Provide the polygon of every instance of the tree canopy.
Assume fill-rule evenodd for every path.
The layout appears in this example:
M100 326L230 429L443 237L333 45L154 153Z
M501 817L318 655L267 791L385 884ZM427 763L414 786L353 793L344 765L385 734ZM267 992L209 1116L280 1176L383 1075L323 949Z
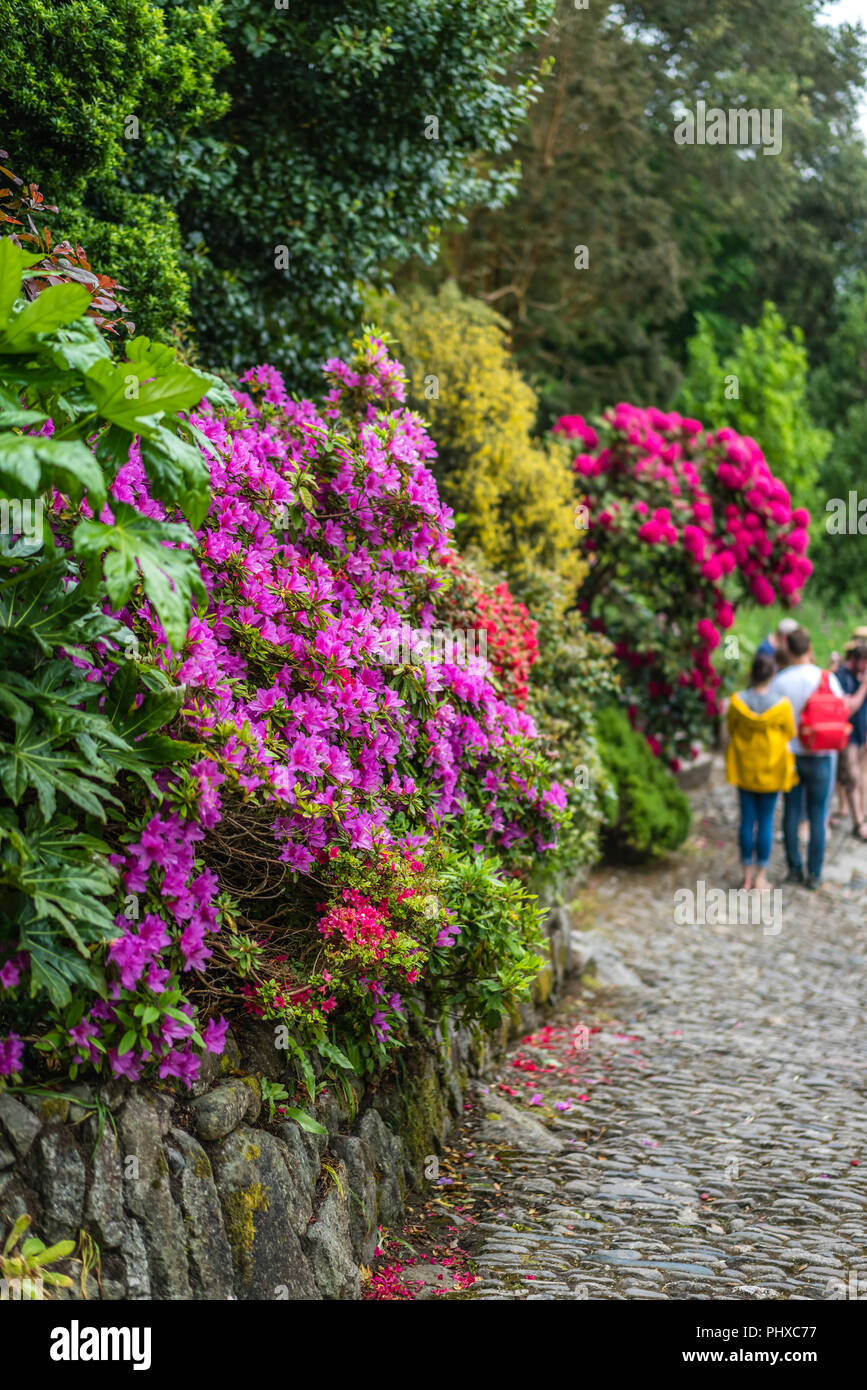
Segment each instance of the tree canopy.
M620 398L671 399L699 311L736 325L757 320L764 300L774 301L786 320L803 327L808 350L818 359L830 324L837 279L864 264L867 164L857 121L857 90L864 83L865 51L861 31L820 25L814 0L723 0L703 10L682 0L576 8L562 0L539 50L554 70L517 143L523 174L517 198L496 216L480 210L449 238L446 270L511 320L518 357L543 396L543 424L563 410L596 409ZM757 147L675 143L678 114L695 109L699 98L714 107L781 110L783 138L779 155L763 155Z

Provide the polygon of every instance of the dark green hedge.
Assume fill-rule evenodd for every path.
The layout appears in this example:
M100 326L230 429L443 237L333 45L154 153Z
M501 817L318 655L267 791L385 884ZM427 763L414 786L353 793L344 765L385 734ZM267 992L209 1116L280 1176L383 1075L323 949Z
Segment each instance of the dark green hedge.
M611 707L600 711L597 724L597 742L602 761L614 785L618 800L618 808L605 833L606 850L610 853L624 853L644 858L652 858L677 848L686 838L690 830L691 814L690 803L667 768L651 752L643 736L632 729L622 710Z

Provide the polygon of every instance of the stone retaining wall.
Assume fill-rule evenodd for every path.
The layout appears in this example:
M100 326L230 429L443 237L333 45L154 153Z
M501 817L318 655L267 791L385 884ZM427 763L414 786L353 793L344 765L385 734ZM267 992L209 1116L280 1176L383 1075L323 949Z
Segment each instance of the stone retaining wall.
M423 1185L425 1158L440 1151L470 1083L514 1031L528 1029L571 970L570 922L565 907L551 906L546 920L550 954L536 982L535 995L494 1038L455 1022L406 1052L402 1080L363 1090L360 1083L318 1097L315 1113L328 1135L310 1134L291 1121L269 1124L262 1106L261 1079L285 1080L285 1055L275 1050L273 1026L247 1024L229 1035L223 1058L206 1058L212 1069L188 1093L112 1080L95 1091L81 1084L63 1087L66 1099L0 1096L0 1242L13 1221L26 1210L32 1217L31 1232L51 1244L87 1233L99 1248L100 1277L92 1270L85 1283L89 1299L356 1299L361 1296L360 1266L372 1260L378 1225L391 1225L400 1218L408 1192ZM51 1290L54 1298L82 1298L79 1283L71 1290ZM52 1266L79 1277L79 1268Z

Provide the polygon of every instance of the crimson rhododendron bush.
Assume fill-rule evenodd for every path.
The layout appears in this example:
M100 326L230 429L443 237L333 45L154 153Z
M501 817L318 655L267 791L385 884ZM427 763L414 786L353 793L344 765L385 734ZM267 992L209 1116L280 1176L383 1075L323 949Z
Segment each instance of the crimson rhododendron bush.
M538 656L537 625L530 615L526 605L515 599L506 583L491 576L481 556L475 551L471 561L450 550L444 558L451 581L438 601L438 608L456 629L472 629L478 634L474 647L479 648L484 633L484 647L488 661L500 687L516 707L523 710L528 700L530 672Z
M337 1064L371 1071L401 1045L423 989L492 1022L538 967L537 907L520 882L539 853L555 842L566 801L535 741L535 725L519 708L523 674L503 683L517 698L510 704L485 661L403 662L405 633L424 650L445 583L450 522L428 466L434 447L421 421L403 407L404 375L379 341L367 333L351 361L326 363L328 390L321 402L291 400L278 373L264 366L246 373L234 405L189 417L210 468L210 507L194 536L201 595L182 646L172 649L155 609L140 588L119 614L135 640L136 668L181 690L180 707L164 733L165 763L149 793L120 784L126 816L107 827L117 885L114 936L91 956L101 966L101 988L74 988L43 1036L27 1034L53 1069L89 1066L133 1079L153 1071L191 1083L206 1049L219 1053L233 1010L285 1023L291 1051L314 1046ZM98 641L68 656L104 694L105 711L138 706L133 666ZM153 495L137 445L111 486L103 525L119 513L170 521L174 516ZM3 1009L26 996L28 961L14 946L0 957ZM53 515L59 534L68 523L70 503L55 493ZM21 1035L4 1052L6 1073L20 1070Z
M605 415L600 434L580 416L562 417L555 428L582 445L574 465L584 497L575 520L589 532L582 550L591 567L578 604L594 628L611 638L622 675L622 696L632 722L644 731L653 753L665 755L676 769L717 715L720 678L713 666L713 653L734 621L736 604L745 599L766 606L781 600L796 605L812 568L807 556L809 514L802 508L793 509L789 492L772 474L757 443L728 428L707 431L700 422L669 413L621 404Z

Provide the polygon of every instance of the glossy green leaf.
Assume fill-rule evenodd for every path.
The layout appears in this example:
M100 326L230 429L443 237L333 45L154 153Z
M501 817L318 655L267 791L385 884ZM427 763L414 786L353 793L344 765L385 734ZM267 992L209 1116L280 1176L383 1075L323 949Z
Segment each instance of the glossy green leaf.
M90 294L84 286L75 284L59 284L46 289L34 300L25 304L19 311L13 313L0 327L0 354L17 353L32 350L38 342L40 335L49 333L78 319L90 304Z
M193 552L170 547L162 542L194 544L194 536L187 526L176 523L158 522L145 517L126 504L117 504L114 525L88 520L80 522L73 535L74 551L84 559L96 562L104 555L103 570L110 600L117 609L124 606L140 576L147 596L153 603L173 650L180 650L189 624L193 597L203 601L207 598Z

